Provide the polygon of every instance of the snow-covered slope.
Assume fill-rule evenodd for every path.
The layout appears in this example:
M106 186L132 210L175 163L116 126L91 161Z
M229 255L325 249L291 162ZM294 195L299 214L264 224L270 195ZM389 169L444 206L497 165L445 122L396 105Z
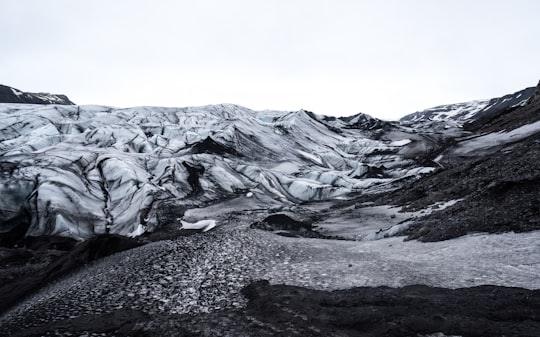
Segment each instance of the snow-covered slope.
M422 136L393 124L387 131L353 128L348 125L330 125L309 112L254 111L235 105L222 105L187 108L166 108L146 107L119 109L101 106L79 106L0 104L0 195L0 232L10 230L15 224L11 219L27 214L28 235L56 234L81 238L108 231L125 235L136 235L176 219L162 216L173 209L183 210L235 197L246 198L255 207L296 204L311 201L341 198L352 192L380 191L392 188L391 181L432 171L433 167L420 165L412 159L426 141Z
M399 120L408 125L416 125L432 121L448 123L452 124L457 122L461 124L491 114L499 112L505 109L521 106L524 106L535 91L535 87L530 87L512 94L497 98L445 105L435 107L420 111L405 116Z
M38 104L54 104L69 105L73 105L74 103L70 101L68 97L64 95L53 94L47 93L33 93L23 92L20 90L4 85L0 85L0 103L15 103Z

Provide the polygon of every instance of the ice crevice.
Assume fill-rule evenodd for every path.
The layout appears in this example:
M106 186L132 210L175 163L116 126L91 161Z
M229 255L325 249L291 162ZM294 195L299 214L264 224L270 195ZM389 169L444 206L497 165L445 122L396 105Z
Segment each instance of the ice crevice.
M113 216L110 211L111 204L110 197L109 188L105 176L103 172L103 161L100 161L97 166L99 172L100 180L100 185L103 195L104 205L103 209L105 216L105 233L109 233L114 224L114 220Z
M190 209L251 194L252 207L259 209L268 205L286 205L343 198L347 193L362 191L381 192L391 188L389 182L405 177L425 174L434 168L420 165L412 159L426 139L399 126L395 126L382 136L377 129L348 128L345 122L328 122L309 112L254 111L232 104L184 108L141 107L122 109L99 106L42 106L15 104L0 104L0 164L18 174L7 174L2 178L6 185L29 181L37 181L31 195L26 188L17 191L0 186L2 194L10 193L15 195L0 201L0 233L10 229L2 227L20 208L29 207L33 219L28 235L58 234L83 239L97 233L109 232L127 235L137 235L175 220L164 216L173 209ZM370 167L379 167L380 175L368 175Z

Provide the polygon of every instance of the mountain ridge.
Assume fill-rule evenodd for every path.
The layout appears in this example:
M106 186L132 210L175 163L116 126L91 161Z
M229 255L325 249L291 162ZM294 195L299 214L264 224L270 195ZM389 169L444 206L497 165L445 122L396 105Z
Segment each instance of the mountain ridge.
M466 102L442 105L415 112L402 117L399 121L405 123L419 123L431 121L446 122L450 120L461 123L471 122L472 120L481 118L488 115L495 114L501 111L525 105L537 90L537 87L530 87L518 91L512 94L508 94L500 97L482 100L475 100Z
M41 92L42 93L36 93L24 92L20 90L4 85L0 85L0 103L12 103L35 104L50 104L71 105L75 105L66 95L60 94L53 94Z

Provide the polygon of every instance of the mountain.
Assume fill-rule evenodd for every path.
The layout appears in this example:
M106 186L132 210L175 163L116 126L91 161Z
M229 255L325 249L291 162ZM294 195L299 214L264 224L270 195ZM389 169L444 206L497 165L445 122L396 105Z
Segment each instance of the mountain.
M536 87L530 87L502 97L483 100L477 100L468 102L453 104L439 106L416 112L405 116L400 119L401 122L409 124L431 121L437 121L441 122L454 121L463 123L499 112L505 110L525 105L535 92Z
M74 105L67 96L63 95L44 93L33 93L23 92L17 89L4 85L0 85L0 103L13 103L36 104L49 104L70 105Z
M441 106L409 115L398 121L383 121L365 114L336 118L305 111L256 111L230 104L180 108L138 107L123 109L101 106L0 104L0 335L26 336L90 334L171 336L247 335L372 336L537 336L540 329L540 278L538 242L540 231L540 85L495 99Z
M440 212L434 212L421 218L405 231L411 239L419 239L428 241L448 239L474 232L499 232L514 231L518 232L536 230L540 228L540 168L538 164L540 159L540 103L537 98L540 91L540 85L527 97L527 101L501 109L483 110L470 117L463 126L463 130L470 134L454 139L451 143L439 150L435 159L442 167L436 174L424 177L416 182L406 185L400 190L385 198L384 203L395 197L394 202L414 208L422 208L442 201L453 200L459 201ZM503 101L505 99L494 99L490 101ZM510 96L504 96L510 101Z

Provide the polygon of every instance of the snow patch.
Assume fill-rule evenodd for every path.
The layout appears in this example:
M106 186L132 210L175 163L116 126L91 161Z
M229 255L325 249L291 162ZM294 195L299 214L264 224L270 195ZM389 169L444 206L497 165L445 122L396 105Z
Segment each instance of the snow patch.
M455 153L464 155L481 150L492 148L496 146L518 141L528 137L536 133L540 132L540 121L525 125L508 132L502 132L492 133L467 140L460 143L458 148L455 151Z
M297 150L298 154L311 161L316 164L321 165L323 164L321 160L318 156L305 152L306 151Z
M412 140L408 139L404 139L402 140L394 141L389 144L389 146L399 147L404 146L412 142Z
M367 208L365 209L380 209L379 214L390 214L392 221L385 220L387 227L380 227L375 231L372 230L366 233L363 233L357 236L357 241L373 241L395 236L410 226L412 219L428 215L434 212L441 211L458 203L465 199L456 199L437 203L436 203L427 207L427 208L414 212L398 212L397 208L386 206L382 206ZM402 221L396 221L393 219L398 219ZM411 219L408 222L407 219Z
M192 230L202 230L202 232L205 232L210 230L215 227L217 226L216 220L201 220L194 223L187 222L182 220L181 223L182 224L181 229Z
M142 225L143 224L138 224L133 232L130 233L126 236L132 237L136 237L141 235L146 232L146 226Z
M16 96L20 96L19 97L23 95L23 93L13 88L10 88L14 95L15 94Z

